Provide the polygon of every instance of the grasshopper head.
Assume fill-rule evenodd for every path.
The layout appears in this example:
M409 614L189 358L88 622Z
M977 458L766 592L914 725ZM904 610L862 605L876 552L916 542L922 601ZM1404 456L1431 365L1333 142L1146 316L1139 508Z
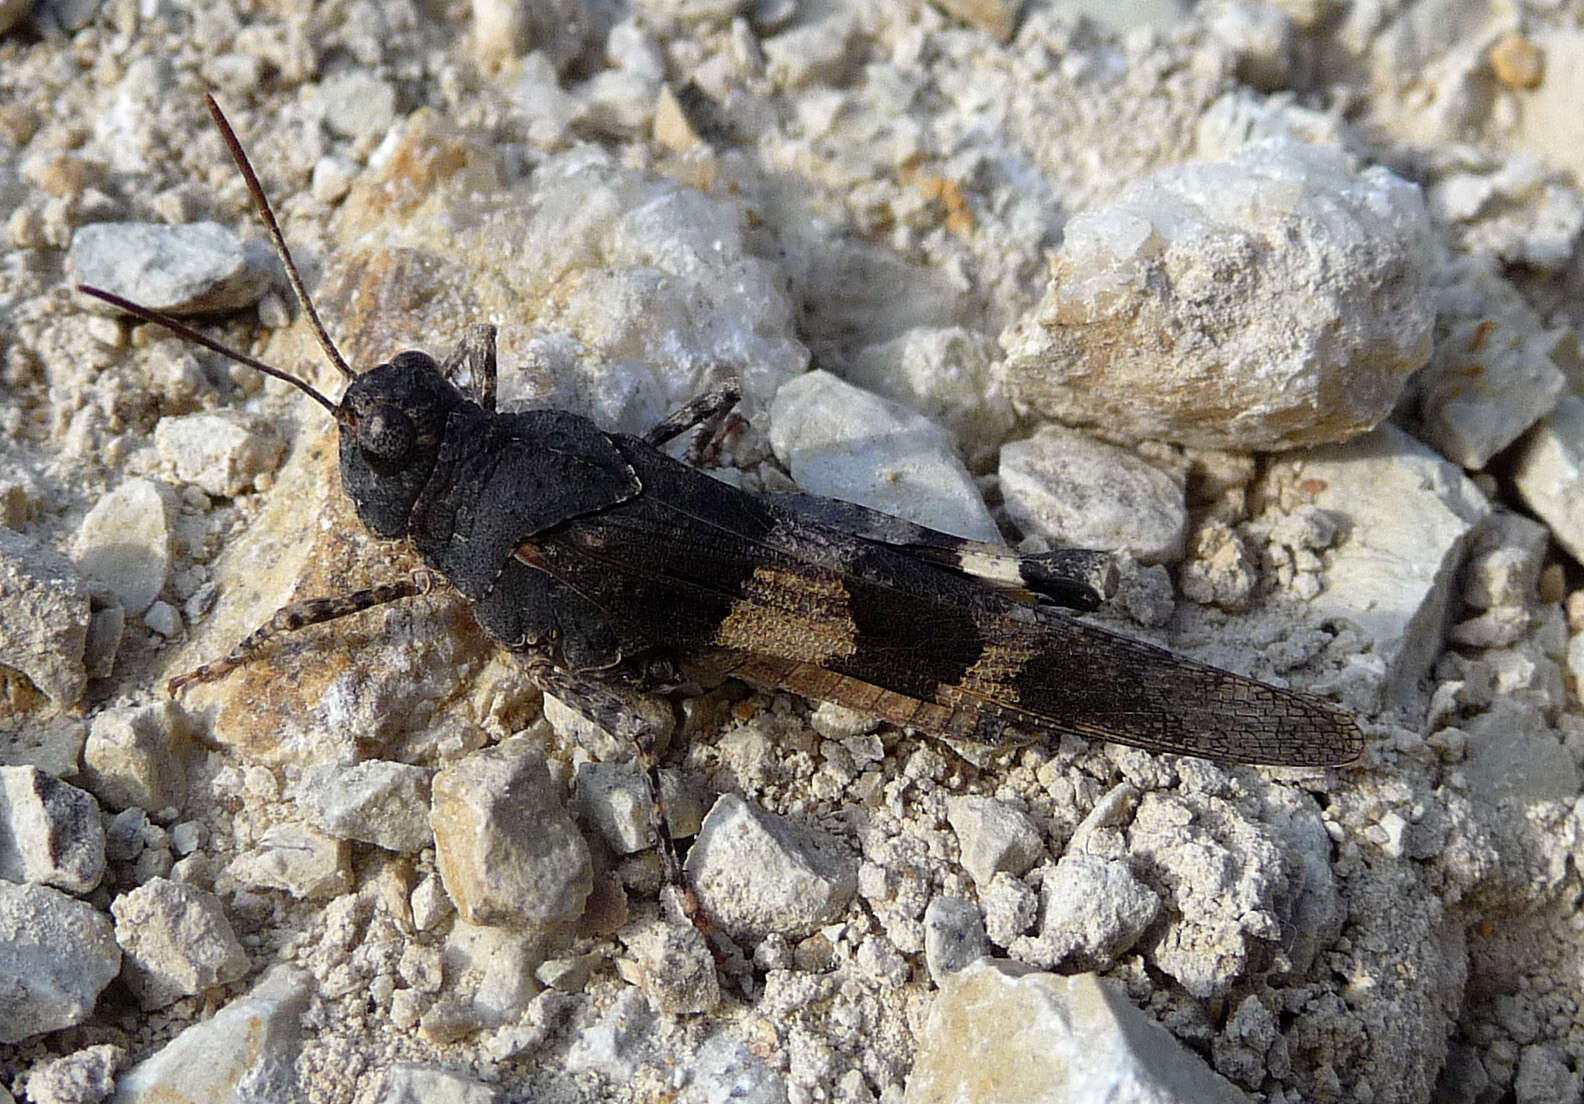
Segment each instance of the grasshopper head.
M409 350L353 378L339 404L340 467L343 485L364 524L376 535L389 538L406 535L411 512L433 470L449 417L466 406L466 400L444 377L437 362L424 353Z

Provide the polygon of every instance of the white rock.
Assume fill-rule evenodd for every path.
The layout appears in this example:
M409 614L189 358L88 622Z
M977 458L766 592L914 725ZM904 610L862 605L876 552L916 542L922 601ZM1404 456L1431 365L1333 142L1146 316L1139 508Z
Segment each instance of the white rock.
M1465 605L1472 610L1511 609L1527 610L1536 597L1537 584L1549 546L1549 532L1545 526L1511 510L1497 507L1475 537L1464 573L1462 596Z
M161 417L155 428L155 441L162 463L176 481L196 484L208 494L217 497L233 497L255 484L259 476L273 473L281 458L285 446L269 422L233 411Z
M1040 935L1016 941L1011 948L1015 957L1046 967L1088 970L1107 968L1132 947L1161 911L1160 896L1139 882L1125 862L1071 850L1045 872L1041 885L1043 912Z
M439 1104L443 1101L458 1104L491 1104L500 1098L497 1089L478 1080L439 1068L406 1062L393 1064L386 1072L384 1082L373 1098L373 1104Z
M768 73L772 81L784 88L792 88L817 82L839 84L846 75L853 62L852 49L858 26L856 14L845 6L806 6L811 17L788 30L762 41Z
M866 764L883 758L883 750L878 739L872 736L879 723L873 716L829 702L820 702L811 713L809 720L810 726L823 737L840 742L857 761Z
M211 221L172 226L147 223L99 223L84 225L73 234L67 258L68 283L95 286L149 308L179 317L238 309L256 302L270 284L272 261L270 248L261 241L241 241L231 229ZM81 297L82 306L101 313L114 313L118 309L100 300Z
M533 972L544 957L536 934L491 926L479 926L458 919L448 934L442 956L444 983L461 1004L448 1012L447 1032L493 1028L520 1018L539 989ZM436 1025L432 1016L425 1021L426 1033Z
M987 884L996 873L1005 870L1017 877L1025 874L1043 852L1042 837L1025 815L1013 807L993 798L968 795L947 799L947 818L958 838L962 865L980 886Z
M976 887L987 936L997 946L1010 947L1016 944L1035 923L1038 910L1038 895L1026 881L1003 871L996 874L987 883Z
M110 908L116 920L116 939L123 952L122 976L144 1009L161 1009L184 997L239 979L248 971L248 957L235 935L219 898L196 887L156 877L115 899Z
M547 161L535 172L531 203L521 210L504 207L473 235L457 235L452 212L432 233L459 243L455 263L473 273L485 262L502 267L497 280L512 302L538 302L534 327L503 325L500 340L502 369L527 360L529 372L501 372L502 403L519 400L586 413L604 427L642 433L667 413L718 383L724 370L739 376L746 414L761 411L780 384L805 368L809 355L796 336L783 270L753 254L743 232L749 220L739 204L620 166L612 156L586 146ZM497 247L503 233L518 244L508 252Z
M1528 152L1512 156L1491 173L1454 172L1438 180L1427 195L1431 210L1451 225L1460 252L1497 258L1509 265L1520 265L1550 272L1565 272L1584 226L1584 202L1564 170L1552 168Z
M931 1104L948 1101L995 1101L999 1104L1065 1104L1099 1100L1144 1104L1155 1101L1175 1101L1184 1104L1240 1104L1248 1099L1117 991L1115 984L1087 973L1069 977L1024 971L1013 964L982 960L953 975L935 999L919 1041L919 1050L902 1099L908 1104Z
M624 971L638 984L651 1008L665 1015L692 1014L711 1011L719 1004L721 996L715 961L701 933L690 923L658 921L623 939L632 958L629 966L624 963Z
M187 780L184 759L189 747L190 721L183 707L173 700L136 707L110 708L93 717L83 753L82 784L111 810L118 811L132 807L156 811L183 804L187 794Z
M274 824L263 832L254 847L233 859L226 869L228 875L244 886L285 890L297 899L332 899L352 888L352 876L347 843L303 824Z
M324 123L331 132L349 138L377 139L384 136L396 119L396 91L390 83L362 68L351 68L327 76L317 84L322 103Z
M180 613L172 604L157 599L148 608L143 617L144 626L153 632L171 640L180 634L184 626Z
M303 771L293 796L314 823L334 837L372 844L397 853L415 853L433 842L428 820L430 771L424 768L385 760L370 760L348 765L326 764Z
M440 771L433 779L430 821L436 845L436 863L447 890L463 918L474 924L541 925L568 922L580 915L593 884L588 846L565 809L541 751L528 739L519 737L468 755Z
M295 1100L301 1091L294 1068L301 1041L301 1021L312 991L310 976L291 966L276 966L245 996L232 1001L210 1018L194 1024L121 1078L110 1104L156 1104L163 1101L226 1101L245 1096L261 1100Z
M1127 551L1143 563L1176 563L1183 553L1187 515L1183 481L1131 452L1064 426L1048 425L1026 440L1009 443L1001 451L999 478L1009 517L1027 535L1041 536L1056 546Z
M595 829L617 855L637 853L652 845L650 824L653 802L648 781L641 766L635 760L623 763L579 763L576 774L576 806L583 821Z
M501 1062L514 1058L527 1056L542 1048L549 1036L558 1031L577 1012L585 1007L583 1002L570 994L554 990L546 990L535 996L519 1021L496 1030L482 1040L482 1053L491 1060Z
M1116 439L1156 439L1208 448L1265 450L1342 440L1368 429L1388 414L1409 376L1428 356L1435 305L1427 284L1431 229L1417 187L1378 167L1353 173L1342 152L1280 139L1251 144L1226 162L1178 166L1130 183L1109 206L1077 215L1067 224L1049 288L1038 311L1003 336L1009 385L1017 405L1076 427L1094 427Z
M766 934L805 935L842 914L857 888L857 864L836 841L812 829L764 811L733 794L723 794L708 814L686 861L686 872L706 912L734 937L761 938Z
M84 661L91 617L89 587L70 562L55 551L22 534L0 526L0 651L5 666L21 672L45 695L60 706L75 703L86 689L88 674Z
M414 925L418 931L428 931L433 928L452 911L452 905L445 893L443 884L437 875L429 874L415 887L410 896L410 902Z
M963 898L941 895L932 900L924 915L926 965L932 979L939 985L948 974L955 973L989 953L984 922L979 910L973 903Z
M203 844L205 833L204 825L195 821L185 821L172 826L169 834L171 847L174 852L183 856L192 854Z
M1440 270L1438 337L1429 362L1416 378L1420 413L1428 440L1443 456L1465 468L1477 471L1554 407L1565 378L1551 355L1560 338L1486 256L1456 258Z
M1416 694L1418 681L1441 649L1456 581L1469 538L1491 509L1485 497L1462 472L1395 427L1386 424L1359 441L1310 451L1294 466L1296 475L1318 489L1313 505L1349 520L1351 536L1332 550L1323 592L1309 603L1310 622L1335 621L1357 625L1373 643L1372 658L1383 666L1384 688L1391 699L1406 700Z
M1462 724L1467 740L1463 771L1469 790L1492 805L1515 801L1520 807L1543 801L1571 802L1578 797L1581 781L1579 767L1553 727L1547 723L1544 712L1531 704L1499 698L1481 713Z
M860 349L840 375L847 381L926 416L952 434L958 452L975 472L983 469L994 459L995 451L1013 427L1014 415L997 370L999 351L992 340L977 332L960 327L913 327L897 337Z
M659 47L640 19L630 15L610 28L605 40L605 58L612 65L644 77L658 84L665 76L665 62Z
M1135 813L1140 794L1138 788L1131 782L1124 781L1117 783L1102 794L1075 828L1067 846L1067 852L1105 850L1100 841L1116 834L1118 830L1130 823ZM1116 855L1121 856L1121 848L1116 848Z
M692 1071L693 1083L701 1093L700 1099L711 1104L738 1104L785 1104L788 1094L785 1075L774 1068L747 1043L727 1032L722 1032L705 1041L699 1048ZM856 1093L848 1093L848 1099L860 1099Z
M1220 95L1199 116L1194 125L1194 151L1201 160L1223 161L1244 146L1276 137L1294 138L1313 145L1347 148L1347 124L1332 113L1305 106L1294 98L1262 95L1250 88L1238 86Z
M552 147L564 143L569 129L584 107L580 97L562 88L555 66L542 51L534 50L521 59L511 91L512 107L521 118L529 140L542 147ZM476 6L483 2L532 10L535 5L514 0L475 0ZM572 0L581 6L580 0Z
M90 1016L98 995L120 971L121 953L115 943L111 918L91 906L45 886L0 881L0 1043L16 1043L35 1035L83 1023Z
M610 134L634 134L646 131L652 126L659 82L625 69L608 69L599 71L576 89L582 100L582 110L574 117L576 121Z
M1559 398L1551 414L1540 422L1521 446L1513 478L1524 501L1550 528L1557 541L1578 561L1584 562L1584 396L1569 394Z
M849 501L955 535L1000 544L1000 536L971 477L957 457L945 432L926 418L851 385L825 371L811 371L778 389L771 407L770 443L803 492Z
M115 1069L126 1053L121 1046L102 1044L82 1049L52 1061L41 1062L30 1069L25 1080L26 1097L31 1104L93 1104L108 1097L115 1089Z
M648 1056L653 1047L654 1017L639 989L631 988L624 992L593 1026L586 1029L573 1041L566 1054L566 1068L570 1073L595 1072L618 1084L629 1080Z
M90 794L28 766L0 766L0 880L46 884L72 893L85 893L98 885L105 869L106 839L97 804Z
M315 199L324 204L333 204L341 200L348 192L360 169L357 163L342 157L326 156L320 158L314 165L311 181L311 191Z
M128 616L138 616L148 609L165 585L172 558L172 525L177 511L174 497L152 480L137 478L128 480L96 502L80 526L73 547L73 558L83 575L104 585L117 594Z
M581 991L586 985L590 976L590 964L588 956L572 956L562 958L548 959L535 969L535 977L545 985L566 993L575 993Z
M1130 865L1148 878L1150 887L1160 895L1166 927L1146 952L1148 960L1201 1000L1225 994L1241 979L1257 946L1281 936L1279 897L1288 887L1281 849L1270 829L1225 805L1203 810L1193 808L1181 798L1152 792L1144 794L1129 831Z

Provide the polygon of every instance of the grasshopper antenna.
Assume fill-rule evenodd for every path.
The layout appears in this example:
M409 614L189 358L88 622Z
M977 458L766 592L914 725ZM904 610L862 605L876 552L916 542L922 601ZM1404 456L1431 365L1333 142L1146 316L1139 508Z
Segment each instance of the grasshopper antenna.
M245 354L238 352L159 311L148 308L105 290L87 285L76 285L77 291L108 303L129 314L164 327L185 339L262 373L290 384L303 392L326 409L338 424L347 424L352 416L304 381Z
M278 256L282 262L297 300L309 319L322 349L341 374L349 380L355 378L355 374L338 350L311 302L272 209L257 177L235 133L214 97L206 92L205 99L206 105L247 185L258 212L268 229Z

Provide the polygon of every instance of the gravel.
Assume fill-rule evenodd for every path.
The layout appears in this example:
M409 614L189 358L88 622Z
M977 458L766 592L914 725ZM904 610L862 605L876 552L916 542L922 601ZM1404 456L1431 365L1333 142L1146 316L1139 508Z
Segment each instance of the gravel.
M1584 5L1139 4L640 1L619 12L581 1L466 4L446 20L421 5L344 0L281 11L217 4L0 4L0 763L7 793L0 845L0 1085L40 1100L193 1098L650 1100L921 1101L949 1092L968 1052L1000 1100L1057 1053L1071 1060L1029 1099L1091 1099L1112 1075L1171 1099L1565 1101L1584 1067L1579 925L1584 643L1579 264ZM298 392L72 293L85 277L191 319L224 343L338 393L201 102L219 95L260 172L328 328L359 367L415 346L442 357L473 322L497 324L504 407L558 406L635 433L732 373L745 395L716 474L751 491L833 493L1029 552L1076 542L1117 549L1122 586L1097 623L1333 700L1358 713L1370 739L1359 765L1323 771L1226 767L1073 738L996 752L934 741L791 695L733 685L642 705L662 722L662 783L707 925L696 929L647 846L647 786L624 743L543 700L446 590L291 635L246 667L163 705L165 680L217 659L286 603L399 579L416 561L366 536L339 486L327 417Z

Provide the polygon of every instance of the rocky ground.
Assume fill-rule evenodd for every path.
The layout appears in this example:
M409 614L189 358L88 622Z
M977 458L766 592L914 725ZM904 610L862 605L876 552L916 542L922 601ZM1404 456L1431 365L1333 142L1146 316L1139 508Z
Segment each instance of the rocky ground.
M195 1100L957 1100L1576 1101L1581 1079L1580 763L1584 763L1584 366L1579 349L1584 4L1436 0L1127 5L998 0L844 4L830 0L259 4L0 2L0 349L0 1101ZM84 280L191 319L209 335L339 394L202 101L221 100L271 196L331 334L359 367L415 346L443 356L475 322L498 326L503 406L566 408L632 433L731 374L745 397L716 474L750 490L831 494L977 539L1118 550L1122 584L1098 623L1343 705L1368 734L1361 762L1333 769L1231 767L1074 738L1003 751L946 744L791 695L729 683L682 702L638 702L669 734L661 782L715 941L673 918L647 836L649 795L625 745L534 690L446 589L294 635L230 676L169 701L164 680L219 657L281 605L405 576L411 554L366 536L339 486L330 418L295 390L73 293Z

